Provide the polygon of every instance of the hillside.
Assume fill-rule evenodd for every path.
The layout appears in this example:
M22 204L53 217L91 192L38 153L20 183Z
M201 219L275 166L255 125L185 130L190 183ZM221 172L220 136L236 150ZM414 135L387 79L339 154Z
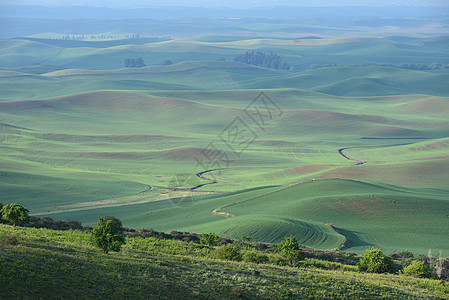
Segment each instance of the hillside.
M346 299L350 296L359 299L387 298L404 299L449 299L449 284L440 281L395 275L358 273L354 266L309 259L302 261L300 268L245 262L235 262L219 260L214 256L216 251L205 246L176 241L162 240L151 238L127 238L127 243L119 253L115 252L105 255L89 244L89 234L78 231L56 231L44 229L23 228L0 225L0 298L16 299L99 298L111 299L121 297L137 299L173 298L194 299L283 299L287 298L316 299L317 297L339 299Z
M434 251L449 251L444 228L448 226L448 166L449 106L447 37L343 37L275 38L271 35L208 36L193 39L145 38L90 39L82 40L37 37L0 40L0 202L16 202L28 207L33 215L78 220L93 226L99 215L115 215L132 228L151 227L161 231L184 230L195 232L215 231L221 235L236 238L247 235L260 242L277 242L292 234L303 244L320 249L344 248L359 254L373 245L389 252L408 250L416 254L426 254L430 248ZM234 58L248 51L273 51L294 69L278 70L235 62ZM147 66L139 68L124 68L124 60L142 58ZM263 26L249 22L244 28Z
M208 230L234 237L250 235L258 241L276 242L288 235L294 235L305 245L325 249L338 248L345 244L352 251L360 253L374 245L391 252L405 250L425 254L430 243L434 249L447 251L443 233L433 229L447 223L448 219L439 212L447 208L447 120L445 116L447 97L416 95L370 97L359 98L336 96L296 89L265 90L283 109L282 115L263 130L251 127L260 136L238 157L220 139L221 132L236 117L244 117L248 99L258 96L254 90L202 91L145 91L99 90L37 100L5 101L0 103L2 139L0 196L6 204L13 200L30 208L33 214L64 219L78 219L87 224L94 224L100 211L119 217L129 226L137 228L151 226L159 230L188 230L198 232ZM217 182L212 184L194 175L205 170L197 165L196 159L202 157L204 148L212 141L232 159L226 169L209 173ZM335 182L342 190L338 192L321 188L328 182ZM238 217L230 218L210 212L223 210ZM172 181L180 174L187 180L179 186ZM359 166L346 157L367 162ZM406 234L419 225L422 231ZM175 189L187 189L207 184L193 191Z

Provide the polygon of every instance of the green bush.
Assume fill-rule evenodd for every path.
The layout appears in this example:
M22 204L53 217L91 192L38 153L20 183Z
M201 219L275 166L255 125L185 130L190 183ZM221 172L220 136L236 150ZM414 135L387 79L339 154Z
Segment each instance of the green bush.
M122 233L115 228L112 220L106 220L99 216L98 226L92 230L92 235L93 241L96 246L103 250L103 253L107 254L110 251L120 251L121 246L125 244L125 239Z
M294 264L303 259L304 258L304 254L300 251L300 248L298 243L295 237L291 236L290 236L275 246L275 251L281 255L282 256L289 260L290 264Z
M269 260L268 256L264 254L261 254L255 251L251 251L244 254L246 255L243 256L243 260L247 262L251 262L259 264L262 263L267 263Z
M422 278L433 278L434 276L431 271L430 267L423 262L424 261L414 260L409 265L405 267L401 273L405 275Z
M244 241L251 242L252 241L252 237L248 235L246 236L241 236L241 240Z
M220 246L216 251L216 255L219 259L226 260L240 261L242 260L242 256L240 248L236 245L231 244L227 244L227 245Z
M210 246L214 246L218 240L219 237L214 233L205 233L201 234L201 240L200 238L201 243Z
M376 248L372 248L371 250L367 250L363 258L361 258L357 265L361 271L364 271L372 273L378 273L393 272L395 266L391 258L384 255L382 251Z

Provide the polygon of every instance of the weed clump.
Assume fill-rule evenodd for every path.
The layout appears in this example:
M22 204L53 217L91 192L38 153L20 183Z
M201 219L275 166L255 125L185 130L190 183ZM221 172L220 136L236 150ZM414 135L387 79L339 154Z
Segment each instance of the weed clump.
M219 259L226 260L241 261L242 259L241 248L236 245L232 244L228 244L226 245L220 246L216 251L216 255Z
M15 246L19 244L18 238L10 234L5 234L1 233L0 236L0 244L11 245Z
M269 259L267 255L258 253L259 252L253 251L251 251L244 254L243 259L245 262L250 262L260 264L269 262Z

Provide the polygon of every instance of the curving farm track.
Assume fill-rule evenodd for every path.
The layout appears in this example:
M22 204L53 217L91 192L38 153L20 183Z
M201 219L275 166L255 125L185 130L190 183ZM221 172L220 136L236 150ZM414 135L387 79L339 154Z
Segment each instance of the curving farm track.
M356 158L351 157L343 152L343 150L349 149L354 147L345 147L347 148L342 148L338 150L339 154L343 156L345 158L349 160L355 161L358 163L355 165L361 165L367 163L367 161L355 159Z

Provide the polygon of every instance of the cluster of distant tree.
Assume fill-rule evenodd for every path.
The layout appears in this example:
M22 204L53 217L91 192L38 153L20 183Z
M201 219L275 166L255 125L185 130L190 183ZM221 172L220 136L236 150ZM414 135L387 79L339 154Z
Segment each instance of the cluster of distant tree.
M402 63L398 65L389 64L383 63L379 63L366 62L358 64L350 64L352 65L346 64L312 64L307 67L307 69L316 69L330 67L355 67L378 66L384 66L398 68L402 69L419 70L432 70L445 69L449 69L449 64L437 63L436 62L428 64L422 63Z
M79 40L88 39L88 36L82 35L67 35L63 36L59 39L66 40Z
M124 62L124 67L127 68L137 68L144 67L146 66L144 60L141 58L133 59L135 58L126 58Z
M122 35L101 34L87 36L89 35L68 35L68 34L61 37L58 39L67 40L75 40L94 39L110 39L129 38L144 38L144 36L140 36L140 35L141 34L137 33L136 34Z
M449 64L446 64L438 63L435 62L430 64L418 63L403 63L398 65L397 67L404 69L421 70L430 70L445 69L449 69Z
M276 53L271 51L270 52L260 51L249 51L244 54L239 56L234 59L236 62L240 62L257 66L275 69L288 70L292 68Z

